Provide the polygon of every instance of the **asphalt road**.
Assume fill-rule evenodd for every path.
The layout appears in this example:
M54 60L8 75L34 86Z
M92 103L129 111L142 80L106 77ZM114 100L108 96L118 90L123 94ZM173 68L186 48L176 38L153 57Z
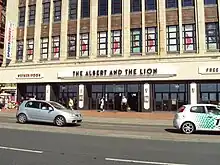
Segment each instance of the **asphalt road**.
M104 137L64 134L39 132L12 130L4 129L0 129L0 155L1 165L74 165L72 164L81 165L136 165L140 164L169 165L184 165L182 164L191 165L218 165L220 161L220 154L219 152L220 144L204 143L176 142L133 139L120 138Z

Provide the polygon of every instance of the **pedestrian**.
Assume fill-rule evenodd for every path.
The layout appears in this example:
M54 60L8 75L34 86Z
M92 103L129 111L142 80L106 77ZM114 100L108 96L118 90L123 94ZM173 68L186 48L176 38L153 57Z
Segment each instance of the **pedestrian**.
M123 111L127 111L127 99L124 95L122 98L121 105L122 112Z
M77 99L78 98L74 97L73 102L73 109L76 110L77 110L78 102L77 104Z
M74 107L74 103L72 98L69 98L69 100L68 105L71 110L74 110L73 105Z
M104 107L105 105L105 101L103 96L100 101L100 108L103 113L105 111Z

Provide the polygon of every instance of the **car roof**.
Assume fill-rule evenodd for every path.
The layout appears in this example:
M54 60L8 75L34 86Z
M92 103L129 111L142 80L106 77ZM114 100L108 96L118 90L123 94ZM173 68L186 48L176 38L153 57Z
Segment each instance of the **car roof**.
M219 105L211 104L187 104L182 106L185 106L189 107L194 106L217 106Z
M33 101L42 102L48 103L49 102L54 102L52 101L40 100L24 100L23 103L25 103L29 101Z

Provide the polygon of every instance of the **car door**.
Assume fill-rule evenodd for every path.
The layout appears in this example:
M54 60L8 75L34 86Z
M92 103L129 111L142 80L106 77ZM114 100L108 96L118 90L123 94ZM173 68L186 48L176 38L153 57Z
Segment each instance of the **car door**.
M39 118L40 104L38 101L28 101L25 105L25 110L30 121L31 120L38 120Z
M55 117L55 112L52 106L45 102L41 102L40 107L40 114L39 112L40 118L44 121L49 122L53 122L53 121Z
M196 125L196 129L199 130L211 130L214 124L213 121L214 123L212 116L210 116L207 112L206 107L202 105L195 105L197 106L192 106L190 109L191 114L191 118L192 122Z
M212 130L216 130L216 131L220 130L220 109L215 106L209 105L211 106L206 106L207 111L209 120L210 127Z

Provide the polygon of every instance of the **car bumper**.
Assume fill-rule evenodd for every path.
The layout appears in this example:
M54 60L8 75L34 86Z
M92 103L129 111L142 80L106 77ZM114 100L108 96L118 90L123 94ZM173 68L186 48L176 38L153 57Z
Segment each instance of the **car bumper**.
M181 121L177 119L174 119L173 122L173 127L177 128L178 129L182 128L181 127Z
M70 117L72 118L67 118L66 121L67 124L75 124L80 123L84 120L83 119L82 117Z

